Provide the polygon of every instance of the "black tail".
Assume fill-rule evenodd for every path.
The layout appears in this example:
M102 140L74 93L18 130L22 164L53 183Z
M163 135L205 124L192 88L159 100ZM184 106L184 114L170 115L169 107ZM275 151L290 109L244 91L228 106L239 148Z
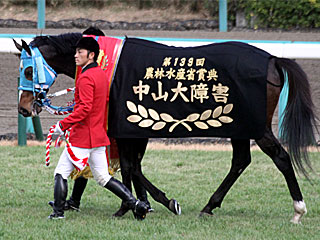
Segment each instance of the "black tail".
M308 157L307 148L315 143L315 136L314 131L318 132L316 125L316 117L313 111L314 107L311 96L310 87L306 73L301 68L295 61L284 58L276 58L276 66L286 70L288 74L289 91L288 100L284 115L282 126L283 131L281 137L286 144L288 144L288 150L294 166L298 170L303 173L304 176L308 177L307 171L305 165L312 171L312 167Z

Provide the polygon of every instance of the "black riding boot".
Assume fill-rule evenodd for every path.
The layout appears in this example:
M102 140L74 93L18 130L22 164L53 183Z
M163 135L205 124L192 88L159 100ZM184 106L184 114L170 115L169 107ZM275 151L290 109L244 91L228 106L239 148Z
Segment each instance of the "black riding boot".
M72 195L71 195L69 200L67 200L64 207L64 211L71 210L80 211L79 207L80 205L81 198L87 184L88 181L89 180L81 176L74 181L74 186L72 191ZM49 201L48 203L52 208L54 203L53 201Z
M132 210L134 215L136 219L141 220L143 220L146 216L147 210L148 212L147 206L145 203L135 199L131 192L119 181L113 178L111 178L107 184L106 183L105 187L116 195L123 200L124 204L130 209Z
M64 218L64 208L66 200L68 188L67 184L67 180L62 178L63 177L59 174L58 173L55 177L54 194L54 196L53 213L47 218L52 219L59 219Z
M75 180L73 190L69 200L67 200L67 202L66 206L68 206L68 209L79 211L79 209L81 198L87 184L88 181L89 180L81 176Z

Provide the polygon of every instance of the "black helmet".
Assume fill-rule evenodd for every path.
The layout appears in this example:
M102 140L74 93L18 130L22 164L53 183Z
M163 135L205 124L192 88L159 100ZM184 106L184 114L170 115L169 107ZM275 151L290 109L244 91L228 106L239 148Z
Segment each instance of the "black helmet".
M91 37L83 37L77 42L76 47L77 48L85 49L91 52L93 52L95 53L94 60L95 61L97 60L99 53L99 45L95 39Z

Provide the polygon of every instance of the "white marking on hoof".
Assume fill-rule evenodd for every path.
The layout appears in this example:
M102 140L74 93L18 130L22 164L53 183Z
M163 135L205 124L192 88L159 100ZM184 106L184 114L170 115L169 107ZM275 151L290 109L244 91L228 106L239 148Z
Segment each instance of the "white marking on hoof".
M307 213L307 210L305 202L303 200L301 201L293 201L294 211L294 215L291 221L292 223L297 224L301 224L301 219L303 215Z

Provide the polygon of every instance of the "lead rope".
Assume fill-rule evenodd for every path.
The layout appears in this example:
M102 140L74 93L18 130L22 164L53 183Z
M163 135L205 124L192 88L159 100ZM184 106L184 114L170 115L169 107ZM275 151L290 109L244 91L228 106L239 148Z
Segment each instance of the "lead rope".
M70 102L67 103L67 107L61 107L52 106L51 103L51 98L63 95L75 91L75 88L67 88L67 89L59 91L55 93L49 95L43 100L42 105L50 114L59 115L65 115L71 113L73 110L74 104L74 100ZM65 132L65 137L66 145L68 152L75 162L74 164L73 164L78 171L81 171L84 167L88 165L87 162L88 158L80 159L76 158L70 146L69 141L69 137L71 128L66 131ZM56 125L52 125L49 130L49 131L46 142L46 155L45 162L46 166L50 166L50 149L52 142L52 136L54 132ZM111 169L109 165L109 173L113 176L115 172L119 169L119 166L111 167ZM55 147L59 147L60 146L62 141L61 135L56 139L55 143Z
M51 103L51 98L63 95L75 91L75 88L67 88L67 89L59 91L55 93L49 95L44 99L42 103L44 108L51 114L60 115L65 115L71 113L73 110L74 104L75 106L74 100L70 102L67 103L67 107L61 107L52 106ZM71 147L69 143L69 138L71 127L64 132L64 134L64 135L66 143L66 148L68 153L71 158L73 163L72 163L77 170L77 171L81 171L88 165L87 160L88 162L88 157L86 157L82 159L77 158L73 151L72 151ZM52 142L52 136L56 127L56 125L52 125L49 130L49 131L46 142L46 155L45 162L46 166L50 166L50 149ZM62 137L63 133L57 137L55 144L55 147L60 147L62 140L61 135Z
M66 147L68 154L73 165L78 172L82 171L87 165L88 167L88 157L81 158L77 158L72 149L69 142L69 139L71 128L70 128L64 132L65 142L66 140ZM46 166L50 166L50 149L52 142L52 136L54 132L56 125L52 125L49 130L46 143L46 157L45 162ZM62 141L61 137L63 134L62 134L56 139L55 146L55 147L59 147L61 145L61 141Z
M74 104L74 100L70 102L68 102L67 107L60 107L52 106L51 103L51 98L63 95L75 91L75 88L67 88L67 89L59 91L55 93L49 95L44 99L42 103L45 108L50 114L61 115L65 115L71 113L73 110ZM77 158L73 152L69 143L69 138L71 127L64 132L65 142L66 140L66 146L68 153L72 159L74 167L79 171L83 170L83 169L87 164L88 166L87 162L88 158L80 159ZM52 125L49 130L49 131L46 142L46 155L45 162L46 166L50 166L50 149L52 142L52 136L56 127L56 125ZM61 144L62 140L61 136L64 134L60 134L62 135L59 135L55 142L55 147L59 147Z
M73 88L69 88L50 94L44 99L43 104L44 108L51 114L58 115L65 115L70 113L73 111L74 101L74 100L70 102L67 103L67 107L56 107L51 105L51 98L59 96L70 93L75 91L75 87ZM46 142L46 153L45 162L46 166L50 166L50 149L52 142L52 135L56 126L57 125L52 125L49 130L49 131ZM62 140L61 135L56 139L55 143L55 147L59 147L61 144ZM69 138L70 131L66 130L65 135L66 142L68 142Z
M46 166L49 166L50 164L50 149L52 142L52 136L54 132L56 126L55 124L50 127L46 142L46 153L45 162ZM64 134L68 149L69 147L70 149L70 145L68 144L69 140L70 130L66 130ZM62 141L61 137L62 135L63 134L59 135L55 142L55 147L60 147Z

